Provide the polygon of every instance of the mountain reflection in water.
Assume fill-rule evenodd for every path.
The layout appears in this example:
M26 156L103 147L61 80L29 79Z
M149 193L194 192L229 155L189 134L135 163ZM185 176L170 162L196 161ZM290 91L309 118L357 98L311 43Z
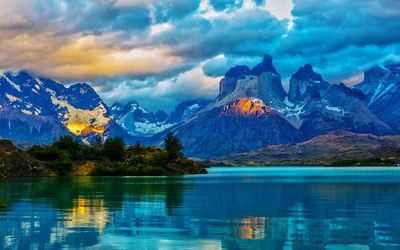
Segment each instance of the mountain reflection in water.
M400 169L389 168L365 169L296 168L274 169L226 169L214 168L206 175L179 177L146 177L142 178L102 177L19 179L0 183L0 196L8 205L7 209L0 210L0 245L7 249L51 248L138 249L338 249L397 249L400 239Z

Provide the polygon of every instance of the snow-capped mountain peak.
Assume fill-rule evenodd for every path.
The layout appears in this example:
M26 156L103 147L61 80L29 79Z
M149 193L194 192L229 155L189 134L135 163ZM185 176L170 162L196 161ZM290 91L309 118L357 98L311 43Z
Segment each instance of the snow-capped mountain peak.
M0 103L1 107L0 114L0 128L2 128L1 137L14 138L17 140L25 140L40 143L45 143L50 142L61 135L71 133L77 136L85 136L98 135L104 137L107 129L111 129L112 118L109 114L108 107L88 84L84 83L78 83L67 87L56 81L45 78L37 77L26 71L6 72L0 75ZM16 130L17 124L22 131Z

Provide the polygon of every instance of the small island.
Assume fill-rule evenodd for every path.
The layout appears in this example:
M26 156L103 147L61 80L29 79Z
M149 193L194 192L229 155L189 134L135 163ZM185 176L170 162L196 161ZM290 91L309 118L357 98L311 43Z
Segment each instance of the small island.
M182 152L183 147L179 139L170 132L166 135L163 148L155 146L144 146L139 143L131 146L126 146L122 138L112 138L108 139L103 142L99 139L94 139L92 143L86 144L71 136L63 136L50 145L36 145L26 150L18 149L10 140L0 140L0 178L54 176L161 176L191 174L203 174L207 173L205 166L185 157Z

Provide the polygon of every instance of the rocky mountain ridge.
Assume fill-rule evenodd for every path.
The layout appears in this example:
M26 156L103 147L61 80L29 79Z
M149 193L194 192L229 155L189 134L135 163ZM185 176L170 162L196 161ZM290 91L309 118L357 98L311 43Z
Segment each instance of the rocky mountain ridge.
M332 84L324 80L322 76L314 71L312 65L307 64L299 68L297 72L291 76L288 94L283 88L280 75L273 65L273 60L269 55L265 55L262 62L251 69L246 66L236 66L227 71L220 83L220 93L214 101L190 119L170 129L181 139L186 147L186 153L196 157L207 158L227 154L245 152L271 145L301 142L333 131L345 131L378 135L390 135L399 133L396 127L388 125L377 113L372 111L367 101L368 97L359 88L350 88L343 84Z
M280 75L274 66L272 57L266 54L261 62L253 68L244 65L232 67L221 81L219 94L213 101L193 100L180 103L170 115L162 111L150 112L134 101L124 104L115 103L109 108L89 84L83 83L74 84L68 87L51 79L36 77L25 71L4 73L0 75L0 137L9 138L15 141L26 141L36 144L50 143L63 134L72 134L87 142L98 136L104 138L122 136L128 144L140 141L144 144L152 144L159 145L167 132L171 131L182 140L187 155L195 157L208 158L247 152L273 145L298 143L335 131L345 131L362 134L371 134L379 136L400 134L400 126L400 65L394 64L388 65L384 68L374 67L365 72L365 81L351 88L342 83L338 84L329 83L308 64L301 67L291 76L288 93L284 90Z

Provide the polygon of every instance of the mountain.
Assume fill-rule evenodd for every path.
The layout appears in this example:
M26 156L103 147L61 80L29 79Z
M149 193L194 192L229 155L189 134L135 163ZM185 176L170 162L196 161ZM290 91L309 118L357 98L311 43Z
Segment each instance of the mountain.
M220 94L212 105L215 106L220 106L238 99L239 98L247 98L249 97L256 98L265 102L266 104L275 108L281 108L285 106L283 102L287 94L283 88L280 75L277 72L272 63L272 57L265 55L262 62L256 66L251 70L246 66L237 66L230 69L220 83Z
M284 114L295 124L303 134L305 139L310 139L318 135L325 134L331 131L339 131L341 130L359 133L369 133L377 135L382 135L395 134L394 130L370 111L365 101L365 96L361 91L350 88L343 84L331 84L325 81L322 76L315 72L310 64L306 64L297 71L291 78L288 95L285 101L286 106L284 110L279 110Z
M185 153L191 156L206 158L236 152L244 152L263 147L270 144L292 143L301 140L301 133L276 109L284 107L284 99L286 94L282 86L280 76L272 64L272 58L266 55L261 63L250 69L246 66L237 66L230 69L220 83L220 94L214 101L194 116L171 129L182 141L185 146Z
M195 100L185 101L177 105L174 111L169 115L163 111L151 112L143 108L135 101L130 102L124 105L117 103L113 104L110 109L111 113L115 118L117 123L129 134L133 136L145 137L149 137L155 134L163 131L191 117L206 106L209 102L209 101L198 99L200 100Z
M143 108L136 102L130 102L124 105L117 103L111 106L111 111L112 115L116 118L116 122L129 134L135 136L150 136L154 134L162 131L174 125L168 121L169 116L165 112L161 111L154 113L147 110Z
M18 72L7 72L0 75L0 137L7 138L20 142L24 141L36 144L45 144L50 143L62 135L69 134L80 137L84 140L89 140L95 136L99 136L103 138L118 136L126 136L120 127L114 122L112 117L109 113L107 105L103 102L96 92L86 83L79 83L66 87L62 84L53 80L34 76L26 71Z
M209 104L211 103L211 101L202 99L196 99L198 100L194 100L184 101L178 104L174 110L171 113L168 119L170 123L175 124L179 123L190 118L196 114L198 112L204 108Z
M391 64L393 65L388 65L384 68L377 66L373 67L364 73L364 81L353 88L363 92L366 96L366 100L370 109L382 120L400 132L400 64Z
M351 89L343 84L330 84L308 64L301 67L290 78L288 93L284 90L280 75L274 66L272 57L266 54L262 61L253 68L243 65L235 66L228 70L221 81L219 94L213 101L201 100L191 100L180 103L170 115L162 111L151 112L141 107L138 103L133 101L125 104L116 103L109 108L95 91L87 83L76 83L67 87L57 81L35 76L25 71L0 73L0 137L11 139L18 143L45 144L50 143L62 135L71 134L87 142L96 137L106 138L120 136L129 144L139 141L146 145L151 144L161 145L166 133L171 131L182 140L186 154L193 157L210 158L252 151L274 145L299 143L335 131L345 131L362 134L371 134L379 136L399 134L400 129L400 105L399 98L400 64L388 65L384 68L374 67L365 72L365 80Z
M298 140L300 136L298 132L292 125L259 99L249 98L241 98L221 106L209 107L204 111L199 112L197 115L179 125L172 130L177 137L181 139L185 146L185 154L203 158L207 158L211 156L222 155L233 152L244 152L271 144L292 143Z
M241 165L314 165L322 166L353 165L394 165L400 162L400 136L378 136L363 134L358 134L340 131L341 132L331 132L325 135L318 136L308 141L292 145L276 145L270 146L251 152L220 157L215 159L216 162L222 162L226 164Z
M288 94L283 88L280 75L275 68L271 56L265 55L262 62L251 69L244 65L232 67L220 82L220 93L214 101L191 118L169 129L180 138L185 146L185 153L195 157L206 158L235 153L245 152L271 145L297 143L333 131L348 131L358 133L369 133L377 135L386 135L393 134L397 132L368 109L366 97L360 90L350 88L342 84L331 84L324 80L322 76L315 72L310 64L303 65L291 78ZM160 139L165 134L161 132Z

